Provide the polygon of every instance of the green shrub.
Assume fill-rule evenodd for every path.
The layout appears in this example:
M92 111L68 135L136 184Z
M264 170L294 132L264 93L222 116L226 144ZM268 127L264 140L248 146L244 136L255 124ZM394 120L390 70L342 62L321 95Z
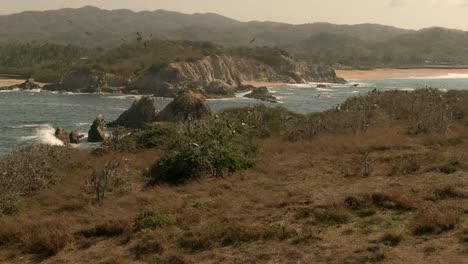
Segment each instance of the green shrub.
M205 175L220 176L224 176L226 172L230 173L253 166L253 162L241 152L238 150L220 145L201 147L192 146L181 151L176 155L164 158L154 165L151 170L152 181L154 184L167 183L176 185L184 183L189 180L196 180Z
M211 176L220 177L233 172L254 166L253 158L257 149L257 144L251 136L251 130L240 122L224 119L214 120L210 119L197 121L190 124L183 125L177 139L173 140L171 147L173 151L152 166L151 171L151 183L156 184L167 183L175 185L182 184L189 180L195 180L205 176Z
M151 230L168 226L170 222L170 216L164 213L160 213L149 210L144 210L140 212L140 213L136 218L134 222L134 226L133 227L135 231Z
M16 194L10 193L3 193L5 194L0 194L0 216L5 215L11 215L15 214L18 210L18 197Z

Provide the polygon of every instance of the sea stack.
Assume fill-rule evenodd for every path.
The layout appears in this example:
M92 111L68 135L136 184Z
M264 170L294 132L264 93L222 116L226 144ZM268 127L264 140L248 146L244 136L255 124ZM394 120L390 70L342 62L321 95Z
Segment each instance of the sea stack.
M88 142L104 142L105 140L105 121L104 116L101 114L97 116L88 132Z
M154 97L150 96L142 96L144 97L135 100L130 108L120 115L117 120L109 123L107 127L122 127L138 129L144 128L146 125L151 123L155 120L157 112L154 103Z
M189 121L195 119L199 119L211 115L211 110L206 101L206 97L199 90L195 89L188 89L179 94L176 98L159 113L156 118L157 121L165 121L180 122Z
M277 98L270 93L267 87L257 87L259 88L254 88L252 92L244 96L244 97L256 99L269 102L272 103L278 103Z

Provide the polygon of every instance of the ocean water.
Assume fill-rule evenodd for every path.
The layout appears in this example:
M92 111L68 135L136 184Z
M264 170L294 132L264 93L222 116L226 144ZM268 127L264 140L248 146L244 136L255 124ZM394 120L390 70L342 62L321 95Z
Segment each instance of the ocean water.
M131 105L136 96L128 95L102 94L60 94L49 92L32 91L34 92L9 91L0 93L0 155L7 153L13 149L32 143L62 144L53 135L54 127L61 126L68 130L78 129L81 133L86 134L94 118L99 114L103 114L108 121L116 118ZM410 90L431 87L447 90L454 89L468 89L468 76L462 75L450 75L445 77L430 78L383 79L377 80L351 80L351 84L341 85L332 85L328 88L316 88L317 84L308 84L293 86L268 88L280 100L280 104L272 104L242 97L242 94L235 98L208 100L209 104L214 111L218 111L226 107L255 105L256 104L280 105L297 112L306 113L327 110L341 103L349 97L363 95L375 88L379 90L390 90L397 89ZM165 107L172 99L156 99L155 105L159 109ZM360 84L355 88L353 84Z

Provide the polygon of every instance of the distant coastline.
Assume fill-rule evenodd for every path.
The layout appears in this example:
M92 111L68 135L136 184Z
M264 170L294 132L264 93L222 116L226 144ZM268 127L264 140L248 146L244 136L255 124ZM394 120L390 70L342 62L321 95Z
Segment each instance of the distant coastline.
M443 78L445 77L450 78L450 75L459 74L467 74L468 79L468 68L403 68L386 68L384 69L362 70L337 70L336 72L338 76L346 79L347 80L357 79L364 80L379 79L402 78L422 78L426 77L431 78L438 77Z

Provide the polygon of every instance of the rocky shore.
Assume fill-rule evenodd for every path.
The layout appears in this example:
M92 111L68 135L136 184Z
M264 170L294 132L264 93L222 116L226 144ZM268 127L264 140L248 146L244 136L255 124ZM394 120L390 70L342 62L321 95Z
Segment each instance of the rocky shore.
M44 85L42 89L50 91L60 91L80 93L98 93L105 92L112 93L141 94L152 95L156 97L175 97L182 91L186 89L198 89L208 98L225 98L234 97L236 92L252 91L253 86L247 84L251 82L297 84L312 82L345 83L344 79L338 77L332 68L325 66L310 65L297 61L293 57L281 56L277 59L281 62L273 67L256 60L222 54L207 56L199 60L188 62L175 62L163 65L149 67L140 73L129 76L118 75L84 67L72 70L63 75L60 79L50 84Z

